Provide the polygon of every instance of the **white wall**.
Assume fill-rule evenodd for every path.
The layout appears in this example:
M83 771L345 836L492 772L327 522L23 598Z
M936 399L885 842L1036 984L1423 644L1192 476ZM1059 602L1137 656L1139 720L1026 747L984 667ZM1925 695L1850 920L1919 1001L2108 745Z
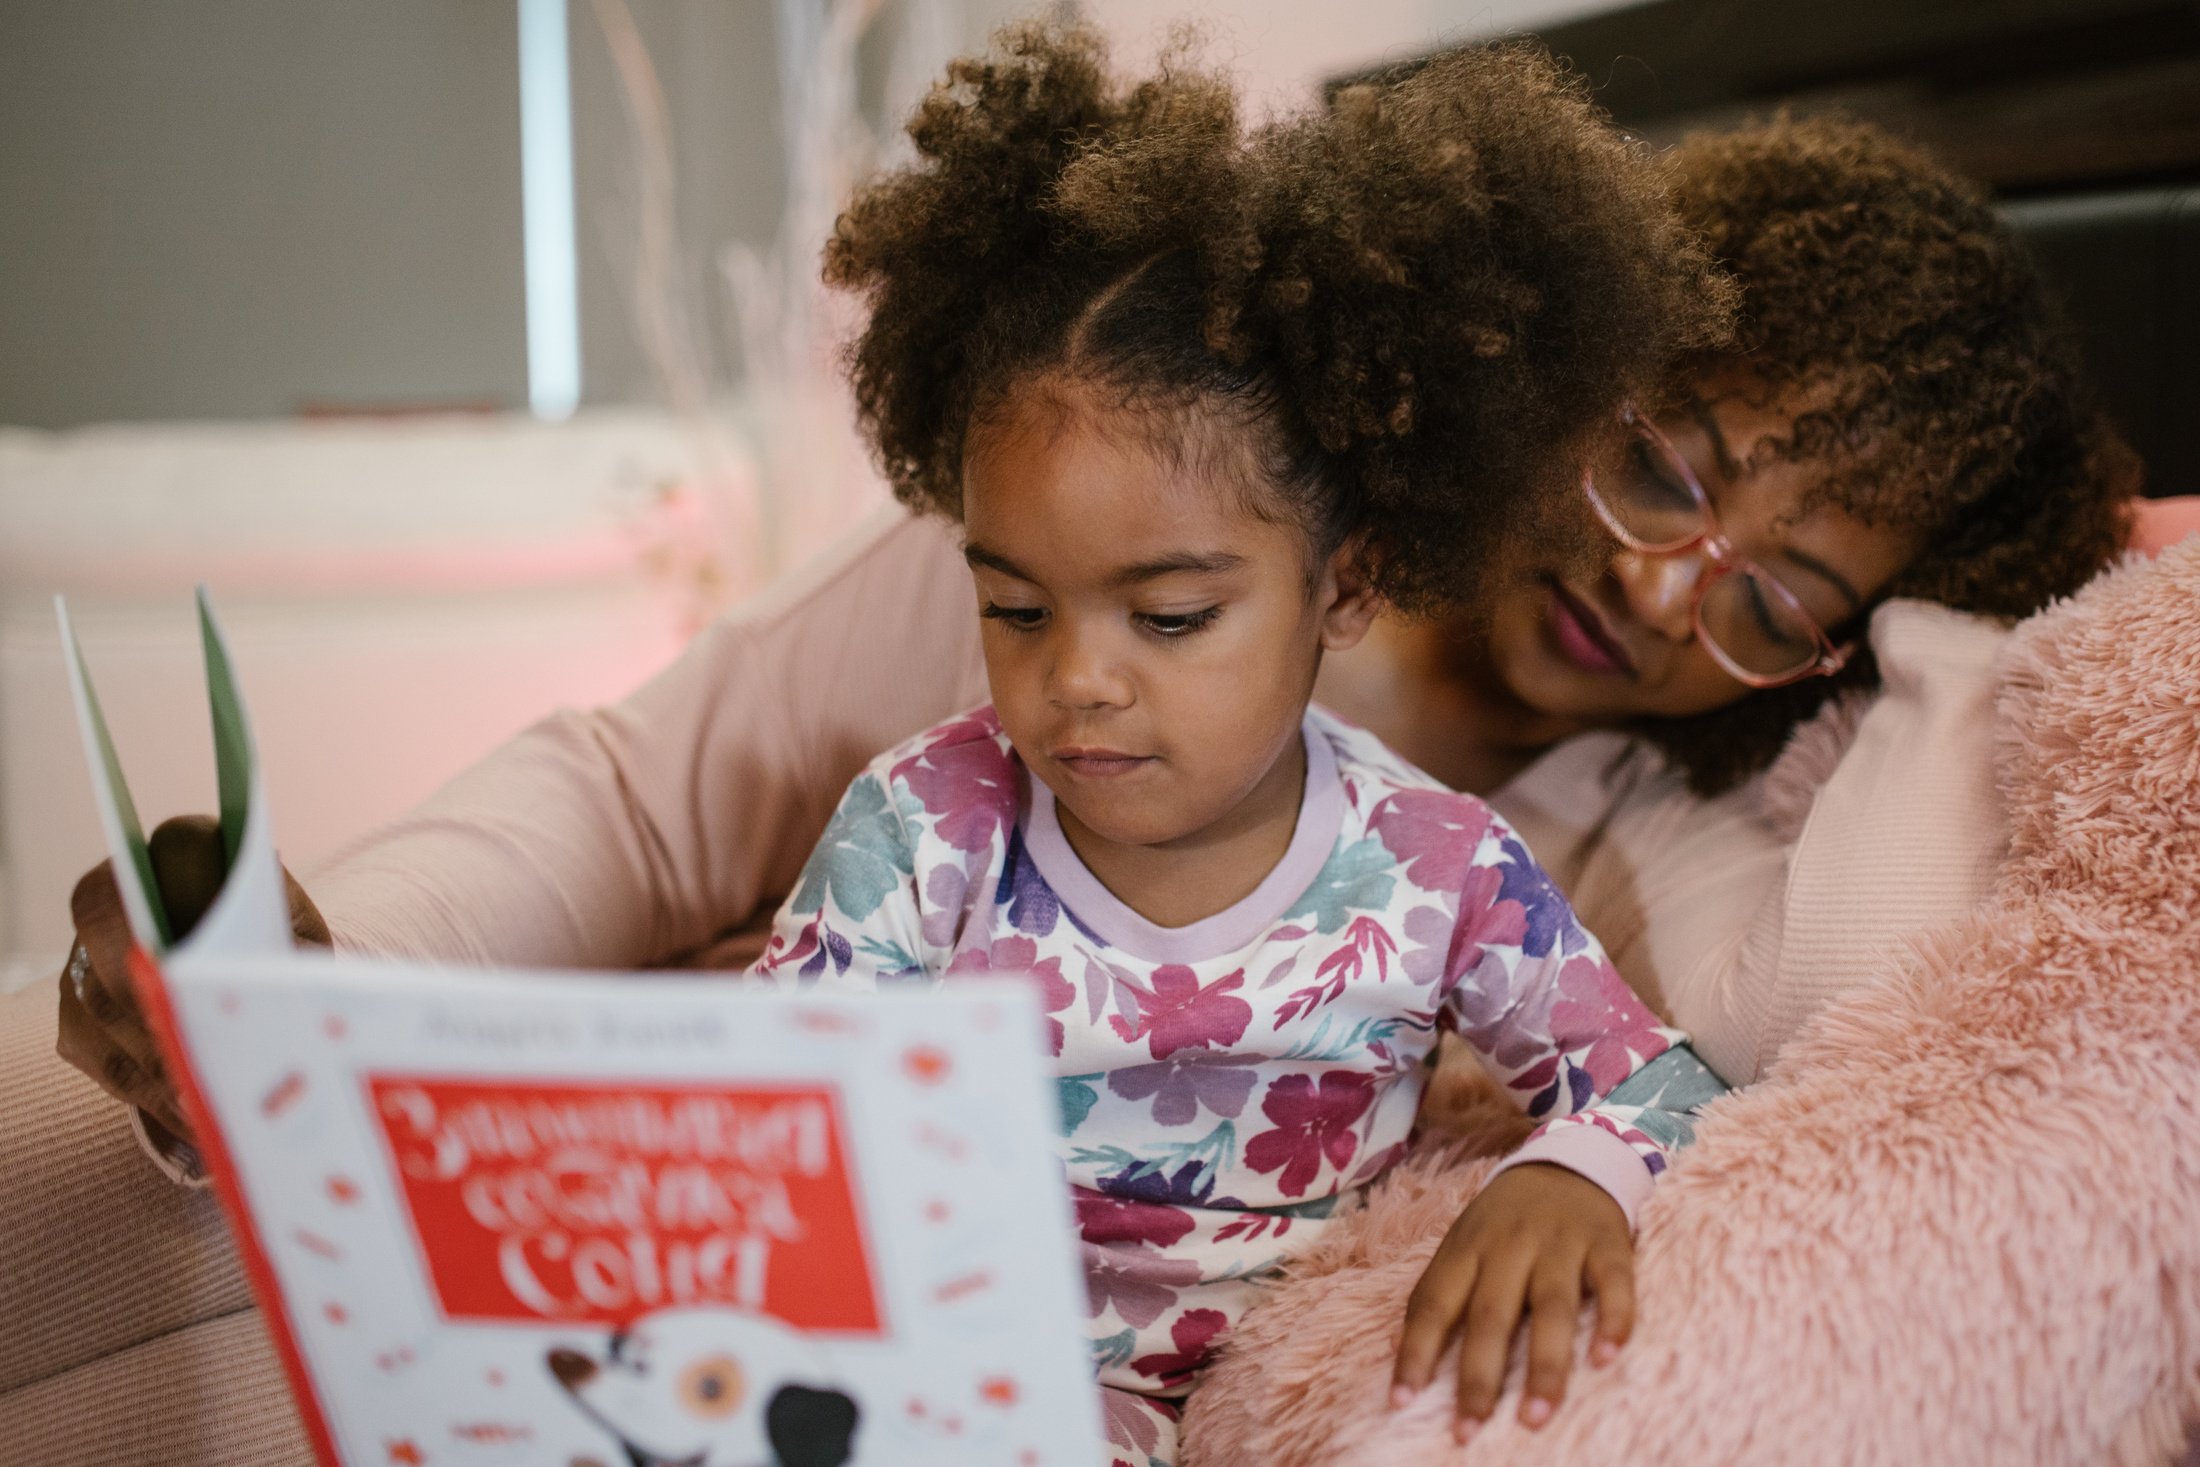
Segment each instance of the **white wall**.
M1215 54L1230 61L1257 108L1311 104L1324 77L1385 60L1409 57L1442 43L1505 33L1621 7L1612 0L1339 0L1088 0L1083 9L1118 43L1118 55L1129 62L1152 56L1177 22L1189 17L1216 41Z
M463 398L524 402L516 36L512 4L492 0L5 0L0 10L0 424L53 426L97 420L280 415L314 399L378 402Z
M6 0L0 6L0 424L55 426L100 420L284 416L306 401L367 404L481 399L516 408L526 402L516 5L510 0ZM627 0L663 79L673 123L686 284L700 340L726 340L725 303L710 262L727 240L769 241L782 200L774 0ZM1259 107L1310 99L1323 75L1456 39L1609 7L1605 0L1086 0L1084 10L1116 38L1125 63L1141 65L1180 18L1207 28ZM590 4L570 6L585 388L589 402L650 401L657 384L631 327L633 167L624 105ZM1003 19L1039 8L1028 0L964 0L953 46L974 47Z

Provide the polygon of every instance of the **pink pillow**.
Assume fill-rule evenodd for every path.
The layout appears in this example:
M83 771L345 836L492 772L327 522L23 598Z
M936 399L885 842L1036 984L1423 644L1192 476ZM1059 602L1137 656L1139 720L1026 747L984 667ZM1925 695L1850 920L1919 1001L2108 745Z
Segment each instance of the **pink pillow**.
M2128 543L2129 549L2149 558L2200 530L2200 494L2177 497L2139 500L2135 502L2132 530Z

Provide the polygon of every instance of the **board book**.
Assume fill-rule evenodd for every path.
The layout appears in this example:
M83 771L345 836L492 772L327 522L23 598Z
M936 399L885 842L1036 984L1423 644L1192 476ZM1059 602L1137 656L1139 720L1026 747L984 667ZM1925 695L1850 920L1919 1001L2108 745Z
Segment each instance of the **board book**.
M163 909L140 827L64 605L57 607L95 794L133 934L132 972L321 1462L327 1466L836 1467L840 1464L1088 1464L1100 1441L1069 1208L1052 1141L1056 1100L1041 1060L1041 1017L1029 985L1003 978L869 995L830 995L684 977L461 970L294 948L262 779L225 639L203 590L198 607L214 726L226 878L213 906L180 941Z

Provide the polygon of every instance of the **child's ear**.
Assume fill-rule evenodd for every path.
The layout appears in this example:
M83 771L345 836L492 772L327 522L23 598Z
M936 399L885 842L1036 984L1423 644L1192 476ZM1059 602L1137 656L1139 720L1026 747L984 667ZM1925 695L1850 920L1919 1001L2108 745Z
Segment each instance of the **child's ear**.
M1349 649L1365 637L1383 604L1373 585L1365 543L1355 537L1332 553L1323 569L1317 590L1322 646L1337 653Z

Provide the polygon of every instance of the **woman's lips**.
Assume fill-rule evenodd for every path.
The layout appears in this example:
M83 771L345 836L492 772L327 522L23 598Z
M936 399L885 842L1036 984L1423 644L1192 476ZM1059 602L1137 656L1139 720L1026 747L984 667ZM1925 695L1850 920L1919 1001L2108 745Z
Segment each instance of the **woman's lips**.
M1066 746L1052 752L1051 756L1056 763L1070 772L1087 777L1112 777L1130 773L1153 762L1153 756L1139 756L1112 749Z
M1563 584L1553 580L1547 618L1557 648L1566 659L1582 669L1599 675L1632 676L1636 672L1632 659L1596 609L1569 591Z

